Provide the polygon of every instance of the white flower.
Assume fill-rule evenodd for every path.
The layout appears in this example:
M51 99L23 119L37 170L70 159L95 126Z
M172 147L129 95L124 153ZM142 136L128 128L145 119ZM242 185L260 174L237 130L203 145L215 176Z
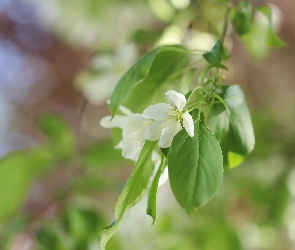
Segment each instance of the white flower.
M101 126L107 128L113 128L117 127L123 129L123 139L114 147L122 150L122 154L124 158L137 162L140 153L146 139L143 135L146 129L153 121L143 118L141 114L132 113L130 110L122 106L118 107L124 115L116 115L113 119L109 116L104 117L100 122Z
M146 129L144 133L144 137L148 140L154 141L159 139L159 147L164 148L170 147L174 136L182 129L182 125L186 130L191 137L195 136L194 135L194 123L192 118L188 111L183 111L186 104L186 99L184 95L180 93L171 90L164 93L175 103L175 107L171 106L170 104L164 103L155 104L150 106L143 111L142 116L147 119L151 119L154 120Z
M76 79L76 83L83 93L86 99L93 105L100 105L104 103L111 95L116 85L120 78L135 61L137 57L138 53L137 48L134 44L130 43L119 46L114 54L100 54L93 59L91 63L92 71L83 71L79 73Z

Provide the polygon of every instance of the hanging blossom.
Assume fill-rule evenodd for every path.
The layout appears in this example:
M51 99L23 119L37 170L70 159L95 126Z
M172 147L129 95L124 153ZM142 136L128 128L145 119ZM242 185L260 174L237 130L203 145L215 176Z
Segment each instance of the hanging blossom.
M125 107L121 106L119 108L123 115L117 115L113 118L109 116L104 117L100 122L101 126L107 128L118 128L122 129L122 140L114 147L122 150L122 156L125 158L136 162L138 159L141 151L146 140L144 136L144 132L148 126L153 122L147 119L143 118L141 114L134 113ZM152 161L154 165L154 171L151 177L151 183L157 171L160 166L161 161L161 157L156 151L152 151ZM168 179L168 172L166 167L160 177L158 185L159 187L163 185Z
M175 104L175 108L169 104L165 103L161 103L150 106L143 111L142 117L154 121L149 125L148 125L144 132L144 137L148 140L152 141L159 140L159 146L162 148L166 148L170 147L173 139L176 134L182 129L182 125L186 130L190 137L194 137L194 123L191 115L184 108L186 104L186 99L184 95L175 91L171 90L165 93L173 102Z
M141 114L133 113L128 109L122 106L118 107L123 114L124 115L116 115L113 119L109 116L104 117L100 122L101 126L107 128L114 128L116 127L122 129L122 140L114 147L122 150L122 154L124 158L131 160L136 162L137 161L145 141L144 132L148 126L153 122L149 120L144 118L143 118Z

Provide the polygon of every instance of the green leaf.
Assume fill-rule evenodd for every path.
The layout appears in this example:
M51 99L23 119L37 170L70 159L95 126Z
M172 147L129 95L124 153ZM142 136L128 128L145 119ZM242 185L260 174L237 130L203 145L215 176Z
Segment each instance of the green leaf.
M181 78L179 86L180 88L180 92L183 93L187 93L186 96L185 94L187 100L189 96L188 94L189 90L190 91L192 83L196 74L196 69L193 69L189 71L184 73Z
M159 180L161 175L163 171L166 166L166 159L164 158L163 157L160 165L157 171L151 186L149 190L148 197L148 204L146 213L152 217L153 221L152 225L153 225L156 219L156 199L158 187Z
M245 156L249 154L253 150L255 143L255 139L253 127L251 118L244 96L243 90L237 85L232 85L227 87L224 96L224 100L227 105L230 112L230 119L232 134L232 140L230 149L231 151Z
M265 15L268 21L268 30L267 35L265 39L265 44L270 47L280 47L288 45L282 40L278 37L273 28L272 21L272 12L270 6L264 5L256 8L256 9L264 15Z
M223 104L219 103L218 103L214 105L213 105L210 111L207 122L208 123L208 127L210 130L215 136L217 140L221 143L227 135L229 132L230 126L230 122L227 111Z
M42 247L42 249L47 250L55 249L56 250L64 250L67 248L66 247L63 241L57 231L55 227L47 225L45 226L44 226L37 231L36 237L37 241Z
M238 11L236 11L235 16L233 22L239 35L243 35L247 33L251 30L252 20L253 11L253 7L250 1L241 1L238 6Z
M115 115L120 105L126 101L125 105L128 107L133 109L134 112L147 106L151 98L159 87L162 84L177 70L183 69L187 62L190 51L178 45L166 45L158 48L146 54L141 58L122 76L114 90L110 100L110 110L113 116ZM138 105L129 105L132 101L132 104L136 103ZM132 96L128 95L132 94Z
M135 43L140 44L155 43L157 39L161 36L161 32L155 30L137 29L139 30L135 30L130 36L130 41L132 41Z
M221 183L223 175L223 163L221 149L216 139L203 123L198 121L196 125L194 137L190 137L184 129L179 132L174 138L168 154L168 167L170 183L173 193L177 201L189 216L192 216L197 208L206 204L212 197L215 194Z
M226 70L228 70L228 68L224 65L220 63L213 63L208 65L200 72L200 73L198 77L198 83L202 83L202 82L205 78L207 75L209 70L213 68L220 68Z
M86 242L94 238L97 231L102 225L102 220L97 211L86 207L81 207L73 206L67 208L62 217L62 221L64 229L71 237L74 241L79 242Z
M207 62L212 63L219 63L223 60L225 60L229 58L229 53L227 49L225 48L220 40L218 40L214 46L211 51L203 55L204 58Z
M25 151L15 152L7 155L0 160L0 204L3 204L0 207L0 222L9 217L19 210L26 196L32 182L37 175L38 174L46 169L53 164L53 159L46 149L41 148L37 148L30 151Z
M236 166L243 162L244 158L253 150L255 144L255 140L253 127L250 114L248 109L242 89L237 85L233 85L229 86L223 86L225 91L222 97L224 102L213 105L208 118L208 126L220 143L224 157L225 164L231 168Z
M106 244L116 231L127 209L136 204L143 196L148 184L153 169L151 159L153 149L157 142L146 141L142 150L141 151L139 158L125 186L118 199L115 210L115 214L116 220L109 226L105 228L100 230L98 235L100 243L101 250L105 250Z
M112 141L110 140L105 140L107 141L100 142L96 144L91 146L83 151L81 158L83 166L90 167L99 167L112 166L117 165L124 162L124 160L121 154L120 150L114 149L114 145Z
M38 117L37 124L41 131L50 138L52 151L57 158L61 160L68 160L73 156L75 148L75 139L73 133L69 127L63 119L57 115L52 113L47 113L49 114L44 114Z

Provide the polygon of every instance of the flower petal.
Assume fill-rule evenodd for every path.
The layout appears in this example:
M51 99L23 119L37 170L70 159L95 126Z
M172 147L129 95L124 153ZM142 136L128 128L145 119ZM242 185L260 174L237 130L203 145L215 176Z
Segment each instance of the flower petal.
M122 139L115 147L115 148L120 149L122 149L122 156L125 158L136 162L137 161L141 151L143 145L129 139Z
M175 91L171 90L165 93L165 95L170 96L168 97L172 100L179 111L182 111L184 106L185 106L186 102L186 99L184 95Z
M163 120L167 119L172 116L173 116L174 112L175 112L173 108L170 104L162 103L158 103L160 104L151 105L143 111L142 115L144 118L158 120Z
M183 125L186 130L191 138L192 137L194 136L194 124L192 116L186 111L182 116L183 120Z
M115 116L112 120L112 118L111 116L107 116L101 119L100 124L102 127L107 128L112 128L116 127L123 128L125 119L125 116L119 115Z
M165 167L159 179L158 186L159 187L160 187L165 184L168 179L168 169L169 168Z
M132 114L125 117L125 124L123 130L123 138L128 138L137 141L142 142L146 140L144 136L144 132L146 129L146 128L154 121L143 118L141 114Z
M160 137L159 146L162 148L167 148L171 146L172 141L174 137L182 128L180 122L181 121L173 121L164 128Z
M155 121L147 127L145 131L144 132L144 136L147 140L154 141L159 140L163 129L167 124L167 121L163 121L163 120L161 121Z

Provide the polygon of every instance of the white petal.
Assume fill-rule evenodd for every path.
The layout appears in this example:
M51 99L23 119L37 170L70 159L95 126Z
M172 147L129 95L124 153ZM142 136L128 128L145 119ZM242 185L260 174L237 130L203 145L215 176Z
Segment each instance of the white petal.
M194 123L191 115L186 111L182 116L183 120L183 125L186 130L191 138L192 137L194 136Z
M98 69L109 70L112 66L114 63L114 56L110 55L100 55L95 57L94 57L91 62L91 66L96 69Z
M152 153L152 162L156 162L160 161L161 163L161 157L157 152L153 150Z
M169 122L165 121L154 121L153 123L148 126L144 132L144 136L147 140L154 141L159 140L163 129L167 124Z
M181 125L179 121L173 121L164 128L160 137L159 146L162 148L166 148L170 147L173 139L176 134L182 129Z
M127 117L120 115L115 116L112 120L112 118L111 116L107 116L101 119L100 124L102 127L107 128L112 128L116 127L123 128L125 119Z
M168 169L169 168L165 167L159 179L158 186L159 187L166 183L166 182L168 179Z
M123 138L128 138L133 140L142 142L146 140L144 136L144 132L146 129L146 128L154 121L143 118L141 114L132 114L125 117L125 125L123 129Z
M185 106L186 102L186 99L184 95L175 91L171 90L165 93L165 95L169 96L169 97L174 103L178 110L182 111L184 106Z
M173 116L174 112L175 112L173 108L170 104L162 103L158 103L160 104L151 105L143 111L142 115L144 118L158 120L165 120L172 116Z
M115 148L122 149L122 156L127 159L134 161L137 161L141 151L143 145L129 139L122 139Z

